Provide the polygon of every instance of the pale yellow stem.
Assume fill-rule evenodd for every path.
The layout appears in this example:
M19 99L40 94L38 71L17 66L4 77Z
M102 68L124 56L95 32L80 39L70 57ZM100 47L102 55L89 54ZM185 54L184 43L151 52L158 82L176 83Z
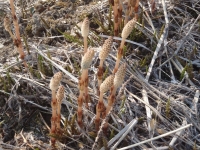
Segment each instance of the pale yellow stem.
M120 48L123 49L125 42L126 39L122 38L121 45L120 43Z
M86 69L85 74L85 82L84 80L85 84L85 90L84 88L85 92L85 100L86 108L89 108L88 103L88 81L89 83L88 74L88 69Z
M114 15L114 35L117 36L118 36L118 3L114 2L114 9L113 7Z
M84 55L87 51L87 37L84 37Z
M119 0L119 15L118 28L119 26L121 31L122 19L122 4Z
M61 128L60 128L61 114L61 104L59 102L57 105L57 114L56 127L57 131L59 132Z
M115 101L116 88L114 86L110 89L112 89L110 95L108 99L108 104L106 110L106 115L103 117L105 118L107 114L108 115L109 112L113 106ZM104 132L107 132L108 124L108 122L105 123L103 128Z
M99 130L99 126L100 126L100 114L102 113L100 111L97 110L97 108L96 109L97 111L96 111L96 118L95 118L95 128L97 132ZM98 107L98 106L97 106Z
M51 104L52 110L51 125L51 134L55 134L56 132L56 124L57 112L56 114L57 106L56 95L56 91L52 91L52 100ZM55 145L55 140L56 142L55 138L52 137L51 140L53 148Z
M103 73L102 69L103 71L103 64L104 60L101 59L100 62L99 69L100 73L97 75L99 75L98 80L98 87L100 90L100 86L102 82Z
M103 94L104 93L100 92L99 102L102 102L103 104Z

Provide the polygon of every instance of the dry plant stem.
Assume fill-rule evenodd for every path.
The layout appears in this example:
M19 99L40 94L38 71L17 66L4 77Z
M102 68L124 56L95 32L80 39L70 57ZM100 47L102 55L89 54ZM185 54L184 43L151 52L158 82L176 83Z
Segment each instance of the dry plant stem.
M134 147L138 146L142 144L150 142L154 140L162 138L166 136L168 136L172 134L180 131L190 127L193 125L191 124L187 124L189 125L186 125L175 130L162 134L150 139L145 140L141 142L131 145L129 145L129 146L118 149L119 150L123 150L130 149Z
M84 82L87 74L87 70L85 68L82 72L82 73L79 83L79 89L80 91L78 99L78 105L77 116L77 120L80 127L82 128L82 117L83 113L82 111L84 96L85 89Z
M97 132L99 129L100 122L100 118L101 112L103 112L105 108L103 101L103 94L104 93L100 92L100 95L98 103L96 107L96 111L95 126Z
M101 85L99 91L100 89L100 94L98 103L96 109L97 114L96 117L95 123L97 132L99 128L100 117L101 112L102 113L102 117L105 118L106 114L106 110L103 102L103 94L109 90L113 84L114 80L115 75L114 77L114 75L109 75L111 76L107 77Z
M98 108L100 104L98 103L96 106L96 110L97 110L96 114L95 123L95 128L97 132L99 129L100 123L100 119L101 111L98 111Z
M85 97L85 103L87 110L89 108L88 104L89 100L88 91L88 84L89 80L88 75L88 68L85 72L86 76L85 74L84 84L85 88L84 86L85 93L84 91Z
M80 127L82 127L82 109L83 101L84 87L83 88L84 84L83 86L84 82L82 81L80 81L79 85L80 83L80 91L78 99L78 105L77 116L77 120Z
M111 88L111 93L108 99L108 104L106 108L106 113L104 117L105 119L105 117L109 112L112 108L114 104L115 100L116 89L113 85ZM108 122L106 122L103 127L103 130L106 135L108 127Z
M138 12L139 4L139 0L136 0L136 3L134 9L136 21L138 18Z
M88 45L87 41L87 37L84 37L84 55L87 51L87 47Z
M119 26L121 31L122 23L122 4L121 0L119 0L119 4L118 17L119 17L118 24L118 28Z
M118 53L117 53L117 59L115 64L115 67L113 71L113 73L115 74L117 71L119 67L119 64L123 54L123 48L121 48L121 46L120 46L120 48L118 49ZM122 39L122 42L123 42L123 39ZM122 44L121 45L122 45Z
M11 31L10 30L8 31L10 35L14 42L15 38Z
M56 128L56 132L57 134L61 134L61 129L60 131L61 127L60 129L61 114L61 104L64 97L64 87L63 86L59 86L59 90L58 88L56 96L57 102L57 113Z
M25 67L28 68L28 66L25 60L24 59L25 55L23 49L21 39L20 37L19 26L15 12L14 4L13 0L10 0L10 5L11 9L12 13L11 11L12 14L14 26L15 27L16 39L14 39L14 46L15 44L17 48L21 59L23 60L24 64Z
M111 92L111 93L108 99L108 104L106 110L106 116L108 113L111 109L115 101L116 88L113 86L112 85Z
M115 67L113 71L114 75L116 73L119 67L119 64L123 54L123 49L125 42L126 39L122 38L121 45L120 43L120 48L118 50L116 64L115 62Z
M56 129L57 115L57 104L58 106L56 95L56 90L57 90L59 85L62 78L62 73L60 72L55 73L57 74L53 74L55 75L51 78L49 86L52 92L52 99L51 104L52 110L51 125L51 132L49 132L53 135L57 134L56 133ZM56 139L53 136L51 139L51 144L54 148L55 146Z
M131 19L133 16L132 16L134 9L135 8L131 7L128 15Z
M131 7L129 3L125 12L125 16L124 25L126 25L128 21L130 15Z
M60 131L61 128L60 128L61 114L61 104L59 103L57 103L57 114L56 127L57 132L61 132Z
M103 74L103 61L105 60L100 60L100 64L98 70L98 74L97 72L98 76L98 89L99 89L102 82Z
M51 103L52 111L51 126L51 134L55 134L56 132L56 127L57 113L56 114L57 106L56 95L56 91L52 91L52 102ZM52 146L55 147L55 145L56 139L52 137L51 140Z
M119 25L118 20L118 8L119 0L114 0L114 5L113 9L114 13L114 36L118 36L118 31L119 33L118 28L118 23Z

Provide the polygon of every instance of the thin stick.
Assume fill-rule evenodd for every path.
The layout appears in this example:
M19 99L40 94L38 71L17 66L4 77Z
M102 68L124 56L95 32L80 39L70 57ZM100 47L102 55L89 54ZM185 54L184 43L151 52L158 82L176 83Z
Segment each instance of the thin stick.
M13 0L10 0L11 13L12 13L14 28L15 28L16 38L14 41L14 43L17 48L21 59L23 60L24 64L25 67L28 68L28 66L25 60L24 59L25 55L23 49L21 40L20 36L19 27L18 21L15 13L15 9Z
M99 89L102 82L103 70L103 62L105 61L100 59L100 64L98 70L98 89Z
M189 124L183 127L181 127L177 129L166 133L153 138L140 142L129 146L118 149L119 150L124 150L132 148L140 145L145 143L150 142L154 140L162 138L169 135L177 132L183 130L192 126L192 124Z
M138 123L138 119L137 118L134 120L135 121L131 123L131 124L121 137L110 150L115 150L120 143L127 135L134 126Z
M114 35L117 36L118 36L118 31L119 33L118 28L118 8L119 0L114 0L114 5L113 9L114 13Z
M119 5L118 18L119 18L118 23L118 28L119 26L121 31L122 23L122 2L123 1L119 0Z
M134 9L136 21L138 18L138 12L139 4L139 0L136 0L136 3Z

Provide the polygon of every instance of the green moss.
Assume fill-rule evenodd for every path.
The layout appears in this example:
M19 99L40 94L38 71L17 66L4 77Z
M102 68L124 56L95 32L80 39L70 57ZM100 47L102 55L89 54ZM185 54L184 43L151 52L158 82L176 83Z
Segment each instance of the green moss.
M193 147L193 150L198 150L196 143L196 140L195 143Z
M103 80L105 80L108 75L108 74L109 69L107 65L105 72L103 74Z
M104 34L108 34L108 30L110 30L104 26L103 22L99 22L101 21L95 18L93 18L93 21L101 27L104 33Z
M122 115L125 111L125 103L126 97L127 96L123 95L121 104L120 108L120 112Z
M38 68L40 72L44 74L44 75L51 76L53 75L52 68L52 67L51 63L47 61L40 55L38 55L38 61L37 65L38 63ZM50 56L47 57L52 58Z
M193 71L193 65L190 63L189 63L187 68L186 69L187 72L190 79L193 80L194 76Z
M105 149L106 150L108 150L108 142L106 138L102 138L103 145Z
M183 69L180 76L180 80L182 80L184 78L186 70L187 70L188 66L188 64L186 64L186 65Z
M159 40L164 31L165 25L166 24L163 24L158 35L158 38Z
M58 28L57 31L61 33L64 37L65 39L66 37L66 40L70 42L77 43L79 45L83 45L83 42L79 40L81 38L74 36L70 35L70 33L65 32L61 32Z

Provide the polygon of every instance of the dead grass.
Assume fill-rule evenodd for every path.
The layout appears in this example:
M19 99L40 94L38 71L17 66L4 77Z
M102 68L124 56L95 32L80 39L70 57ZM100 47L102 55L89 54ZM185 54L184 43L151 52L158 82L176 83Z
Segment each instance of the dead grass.
M6 11L9 16L9 6L5 1L0 1L0 149L6 149L27 150L25 149L42 150L51 149L49 132L50 128L51 108L51 92L48 85L53 74L59 71L63 72L63 79L61 83L65 88L65 97L62 103L61 115L62 121L61 127L63 131L61 136L52 135L58 140L57 145L57 149L82 149L86 150L97 149L125 149L129 146L127 149L158 149L199 149L200 145L199 132L200 134L199 99L200 77L199 73L200 63L199 59L200 57L200 2L197 0L186 0L180 1L166 0L155 0L155 8L145 0L140 2L139 12L137 25L127 40L126 50L120 64L127 63L127 68L124 85L117 91L116 102L112 110L103 122L109 119L109 130L106 136L100 131L96 133L94 124L95 116L95 109L99 98L97 95L97 77L96 75L99 63L98 56L99 51L106 37L110 36L105 33L112 33L112 26L109 24L114 20L109 20L109 6L107 0L102 0L101 3L92 3L85 5L82 3L67 3L70 5L62 5L50 0L40 3L37 1L29 2L28 0L22 4L16 4L17 17L21 16L20 22L22 33L26 39L30 51L30 55L25 51L26 55L25 59L30 69L26 70L7 34L3 28L3 19ZM89 94L91 98L89 105L89 109L83 108L83 129L78 128L76 118L78 90L78 78L80 75L80 66L83 47L79 44L82 39L79 27L79 24L86 14L91 21L96 19L101 18L100 25L94 22L91 23L91 30L88 37L88 47L92 46L95 51L95 57L89 70ZM111 74L115 63L119 37L114 37L115 40L112 51L109 56L105 61L105 65L107 69L107 75ZM70 40L64 38L64 32L71 35ZM103 25L108 31L104 32L99 27ZM28 34L25 32L25 28L29 27L31 23ZM107 94L104 97L105 104L108 95ZM27 45L22 41L25 50ZM44 25L45 20L49 27Z

